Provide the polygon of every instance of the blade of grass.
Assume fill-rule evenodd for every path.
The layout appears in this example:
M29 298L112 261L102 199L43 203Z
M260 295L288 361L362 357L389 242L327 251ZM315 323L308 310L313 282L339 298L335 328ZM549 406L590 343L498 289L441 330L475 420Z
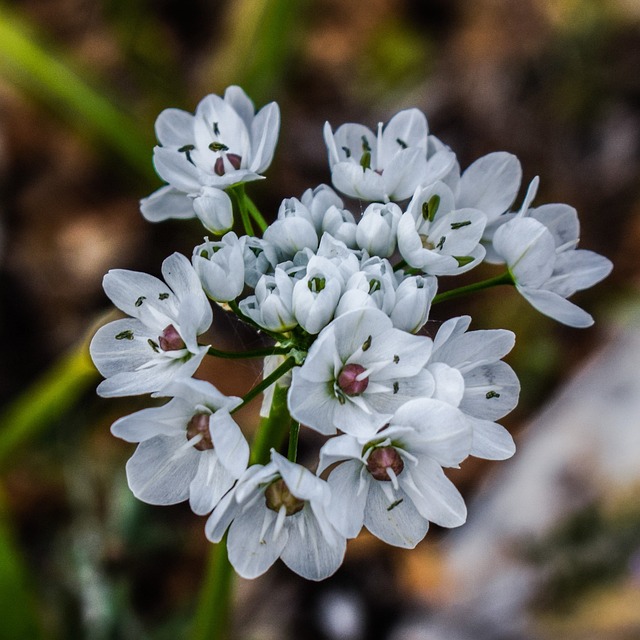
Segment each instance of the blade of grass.
M41 44L27 23L4 5L0 4L0 74L29 94L33 95L52 107L75 128L83 132L87 130L118 154L135 170L144 177L157 182L150 158L151 149L153 145L151 126L148 137L140 132L146 130L132 117L113 104L104 89L95 89L85 78L87 73L80 74L51 49Z
M70 353L61 359L27 390L0 413L0 470L6 465L15 451L71 409L89 386L97 380L98 374L90 359L87 345L84 341Z

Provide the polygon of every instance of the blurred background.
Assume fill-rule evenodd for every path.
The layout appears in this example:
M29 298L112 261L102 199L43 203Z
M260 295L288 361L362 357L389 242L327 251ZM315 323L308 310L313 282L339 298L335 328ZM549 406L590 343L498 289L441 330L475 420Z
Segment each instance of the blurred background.
M0 639L164 639L188 637L209 550L200 519L185 504L162 509L137 502L127 489L124 466L135 447L111 437L108 426L118 417L149 405L148 398L102 401L94 395L99 378L86 357L86 341L112 311L100 285L103 274L112 267L159 273L162 260L175 250L189 255L203 235L198 222L146 223L138 212L138 201L162 184L152 169L153 123L159 111L171 106L193 111L201 97L239 83L259 107L275 99L281 106L283 123L275 159L264 180L248 190L267 217L273 218L280 200L330 179L322 135L323 123L363 122L373 127L406 106L424 109L432 132L453 148L464 168L482 154L503 149L519 156L524 169L523 189L538 174L542 183L535 204L565 201L578 209L582 225L581 245L613 259L615 270L605 282L573 299L596 317L596 327L582 331L564 327L535 312L514 291L501 289L435 307L428 331L453 315L471 314L474 328L508 328L519 336L509 360L523 387L519 408L504 420L520 448L512 461L497 464L471 460L450 474L469 502L469 524L451 533L434 527L415 551L392 549L365 534L349 544L346 561L335 576L321 584L307 583L279 564L255 582L237 580L230 636L243 639L406 640L634 639L640 638L640 315L638 300L640 233L640 1L634 0L301 0L20 0L0 3L0 335L6 336L0 367ZM200 372L227 393L242 394L261 374L254 363L222 368L215 362ZM219 313L214 323L215 345L231 348L249 347L256 338ZM302 456L313 462L318 442L303 432ZM256 402L242 416L248 435L256 425ZM472 272L469 282L495 274L489 269Z

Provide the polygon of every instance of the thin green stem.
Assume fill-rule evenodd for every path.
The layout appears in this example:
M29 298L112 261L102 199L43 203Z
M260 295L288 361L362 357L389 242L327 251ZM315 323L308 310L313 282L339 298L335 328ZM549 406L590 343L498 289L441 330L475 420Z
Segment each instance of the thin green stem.
M296 462L297 456L298 440L299 436L300 424L296 421L291 421L289 436L288 451L288 459L292 462Z
M269 416L262 419L256 432L251 447L250 464L265 464L269 461L271 448L279 449L284 440L291 423L291 418L288 409L287 401L288 387L275 385Z
M201 589L191 636L191 640L224 640L228 637L233 576L233 570L228 559L226 539L226 533L221 542L215 545L209 555L203 585Z
M262 233L268 228L268 224L255 204L252 200L246 193L243 188L243 194L245 206L246 206L249 213L259 227Z
M498 285L514 285L515 283L511 274L507 271L499 276L444 292L435 296L432 304L436 304L445 301Z
M278 367L245 395L241 404L231 411L232 414L245 406L266 389L296 365L296 361L293 357L289 357Z
M265 357L273 355L287 355L290 350L284 347L273 347L250 350L243 352L230 352L219 350L211 346L208 351L208 355L226 359L248 359Z
M239 213L241 218L245 233L250 236L254 236L255 235L249 214L246 207L244 190L244 186L241 184L230 188L229 193L234 197L235 208Z

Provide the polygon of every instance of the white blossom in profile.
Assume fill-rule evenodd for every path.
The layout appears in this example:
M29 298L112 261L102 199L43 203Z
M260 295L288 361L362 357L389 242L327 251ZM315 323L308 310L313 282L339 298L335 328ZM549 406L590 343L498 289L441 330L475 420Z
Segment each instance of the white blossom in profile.
M155 128L159 144L154 150L154 165L157 172L168 184L141 201L141 209L145 218L153 222L174 218L199 218L207 229L219 235L230 229L233 223L231 200L223 190L239 183L260 179L272 160L279 132L280 115L277 103L270 103L256 113L252 102L240 87L230 86L222 97L212 94L205 97L197 106L195 115L179 109L165 109L157 118Z
M207 522L205 529L207 537L214 542L219 542L228 528L228 558L238 574L245 578L254 578L262 574L279 558L293 571L307 579L318 581L327 578L335 572L343 561L346 545L345 537L338 533L329 517L330 491L328 485L305 468L288 460L273 450L268 465L253 465L214 510Z
M156 392L177 376L190 377L196 370L209 348L198 343L198 337L208 329L212 321L211 306L200 284L199 278L188 259L177 252L163 261L162 272L166 283L146 273L118 269L109 271L103 282L105 292L116 306L131 317L111 322L99 329L90 343L90 354L97 369L106 378L97 388L98 394L104 397L135 395Z
M593 322L591 315L566 299L576 292L591 287L609 274L613 264L606 258L594 252L577 249L579 234L579 225L576 210L566 205L556 204L529 210L528 215L519 215L498 228L493 239L493 247L497 255L504 260L514 280L516 288L529 303L540 312L564 324L580 328L591 326Z
M400 405L412 398L432 395L434 378L423 368L431 354L432 340L423 336L415 336L394 328L389 317L377 308L366 308L346 313L336 318L322 330L310 349L303 365L293 370L288 402L292 417L303 424L325 435L332 435L339 429L352 435L369 437L385 424Z
M171 396L171 400L163 406L145 409L120 419L112 425L112 433L126 441L140 443L126 467L129 486L136 497L150 504L165 505L174 504L188 499L194 512L200 515L208 514L248 467L249 447L240 429L229 412L241 403L241 398L223 396L211 383L190 378L173 380L156 395Z
M233 232L228 232L219 242L211 241L207 238L204 243L194 248L192 259L192 263L200 279L203 289L210 298L219 302L227 302L236 299L243 290L245 278L244 265L244 249L245 237L240 238Z
M262 328L276 332L288 331L298 325L294 314L292 300L294 281L282 268L276 267L274 275L264 275L260 277L255 289L255 294L247 297L240 302L239 307L242 312Z
M466 507L460 494L444 473L442 467L456 467L468 456L471 445L471 429L462 412L450 405L435 399L424 398L409 401L399 408L385 427L369 439L343 435L330 438L322 448L318 474L334 463L341 463L330 472L328 483L331 488L331 517L337 529L348 539L357 536L363 525L375 536L394 546L412 548L426 536L430 521L445 527L457 527L466 521Z

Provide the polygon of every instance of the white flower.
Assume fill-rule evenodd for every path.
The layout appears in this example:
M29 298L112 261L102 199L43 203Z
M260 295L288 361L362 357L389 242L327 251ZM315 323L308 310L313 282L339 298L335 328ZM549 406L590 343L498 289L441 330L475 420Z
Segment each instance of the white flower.
M434 275L455 275L469 270L479 263L485 255L485 249L479 244L486 222L486 217L480 210L468 208L456 208L452 192L443 182L437 182L427 187L416 190L407 210L401 217L397 230L398 249L405 261L412 267L421 269L426 273Z
M579 226L575 210L565 205L548 205L530 211L530 217L517 216L503 225L496 231L493 242L493 249L506 263L518 290L529 303L540 312L570 326L583 328L593 325L593 318L586 312L566 299L577 291L591 287L609 274L613 264L606 258L596 253L575 248L578 242Z
M306 274L294 284L292 299L293 312L299 325L310 334L318 334L332 319L345 284L339 269L329 259L316 255L311 258L307 266Z
M276 103L271 103L256 113L252 103L240 87L232 86L227 89L223 98L212 94L205 97L198 105L194 115L178 109L166 109L157 118L155 128L160 145L154 148L154 165L158 173L168 184L140 203L143 214L149 221L158 221L173 217L185 218L197 216L209 230L215 233L227 231L232 226L231 201L222 190L236 184L261 178L261 174L271 163L279 131L280 119L279 109Z
M238 239L235 233L229 232L218 242L212 242L207 239L205 243L194 248L192 262L202 284L203 289L211 299L220 302L228 302L238 297L244 288L244 248L245 238Z
M325 213L321 225L321 232L329 234L337 240L343 242L347 246L351 248L356 248L356 237L357 225L354 216L346 209L341 209L332 205Z
M346 287L337 308L336 315L342 315L350 311L369 307L378 308L387 315L391 314L396 302L396 288L397 284L391 264L385 259L374 256L363 261L358 272L354 273L347 282Z
M288 198L283 201L280 206L277 219L265 230L264 239L277 249L280 260L287 260L291 258L298 252L307 248L314 252L318 247L318 238L310 211L296 198Z
M215 509L207 522L205 530L208 538L218 543L228 528L228 545L229 561L243 578L254 578L262 574L279 558L294 572L310 580L322 580L335 572L342 562L346 545L345 538L337 532L331 523L327 513L331 494L326 483L301 466L291 462L272 450L272 461L265 466L257 465L252 466Z
M386 204L372 203L365 210L361 219L357 224L356 233L356 241L358 246L367 251L369 255L374 255L388 258L393 254L396 244L396 233L402 213L398 205L391 203Z
M323 221L327 211L331 208L343 209L344 205L343 201L333 189L324 183L312 189L308 189L301 195L301 202L309 212L310 220L313 223L319 238L322 234Z
M333 320L320 334L311 347L302 367L294 369L288 401L292 417L308 427L327 435L335 433L337 429L356 436L369 436L386 423L397 408L411 398L430 395L433 390L433 377L423 369L431 353L432 343L428 337L412 335L394 328L389 317L377 309L369 308L348 312Z
M418 109L407 109L396 114L383 129L382 122L378 126L377 135L365 126L358 124L343 124L333 133L328 122L324 126L324 138L328 149L333 185L345 195L371 201L402 200L411 196L417 186L421 184L427 173L427 122L425 116Z
M129 486L136 497L150 504L163 505L173 504L189 499L191 508L199 515L208 514L246 469L249 457L249 446L229 412L241 403L241 398L226 397L208 382L188 378L172 381L157 395L172 396L172 400L160 407L144 409L116 421L111 428L113 434L127 441L140 443L126 467Z
M276 267L274 275L263 275L259 280L255 289L255 295L246 298L240 302L239 306L241 311L260 326L271 331L282 332L292 329L297 325L292 306L293 281L282 268Z
M273 274L278 261L276 248L266 240L250 236L243 236L245 240L243 252L245 283L250 287L255 288L261 276L267 274Z
M512 456L515 451L513 439L506 429L495 422L513 410L517 404L520 388L518 378L509 365L500 360L513 348L515 337L512 332L504 330L467 331L472 318L465 316L451 319L442 324L435 337L433 350L427 368L434 377L436 386L433 396L457 407L466 415L474 432L470 454L480 458L500 460Z
M368 440L345 435L329 439L322 448L318 474L335 462L344 461L329 474L328 483L331 488L330 516L339 532L348 538L356 537L363 525L377 537L394 546L412 548L424 538L431 521L445 527L457 527L466 521L466 507L460 494L444 473L441 467L456 467L468 455L471 444L471 431L467 421L461 412L448 404L432 399L417 399L408 402L398 409L387 427Z
M97 368L106 379L98 386L97 393L104 397L133 395L156 392L176 376L190 377L198 367L209 347L198 344L197 337L208 329L212 321L212 310L195 271L188 260L177 252L163 261L162 270L166 283L148 274L125 270L111 270L104 278L103 285L106 293L117 307L132 317L112 322L100 328L91 342L90 353Z
M413 333L417 333L428 320L431 304L437 292L437 277L408 276L397 286L395 304L389 315L395 328Z

